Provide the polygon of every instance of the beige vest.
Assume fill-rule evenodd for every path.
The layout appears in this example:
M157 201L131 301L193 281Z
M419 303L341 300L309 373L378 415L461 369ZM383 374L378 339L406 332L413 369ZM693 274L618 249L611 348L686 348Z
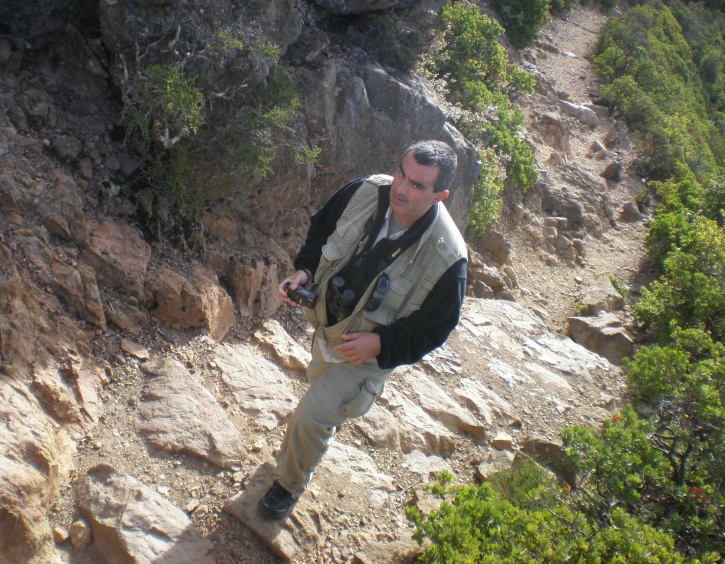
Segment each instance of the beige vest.
M399 255L385 270L390 279L390 288L381 305L376 311L369 312L362 310L375 286L375 279L368 287L350 316L339 323L326 328L326 311L325 296L329 280L337 274L353 256L362 237L365 224L377 208L379 187L392 183L392 177L385 175L374 175L367 179L354 194L337 223L336 228L323 247L321 260L311 288L318 296L316 307L312 310L305 308L305 313L315 329L315 340L321 339L323 362L318 366L308 368L308 376L314 378L323 370L325 363L345 361L332 347L345 342L342 335L357 332L370 332L377 326L391 324L400 317L406 318L419 309L431 289L448 268L467 255L465 242L444 205L438 203L438 213L435 221L422 235L420 239ZM380 370L375 358L367 362L375 367L383 379L393 370Z

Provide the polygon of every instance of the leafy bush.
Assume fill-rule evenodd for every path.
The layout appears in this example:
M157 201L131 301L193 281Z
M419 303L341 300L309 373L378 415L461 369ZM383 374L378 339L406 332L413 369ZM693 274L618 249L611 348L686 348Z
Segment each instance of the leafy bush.
M620 17L611 19L605 26L595 46L594 66L606 84L600 89L604 101L627 117L630 126L646 135L644 151L648 164L647 174L664 179L675 172L675 163L681 162L688 166L699 182L707 182L722 175L723 151L723 137L710 118L715 107L708 103L717 93L707 88L699 73L698 65L678 20L668 6L639 6L630 10ZM722 43L722 32L713 30L708 22L700 18L693 28L708 28L707 39L717 36ZM677 1L669 2L684 21L687 15L692 19L693 14ZM711 75L717 63L713 57L708 58L706 49L699 64L708 63ZM693 40L702 40L694 33ZM722 80L711 76L709 80Z
M531 46L538 35L540 29L548 20L549 0L495 0L491 3L498 13L508 36L514 45L520 48Z
M538 507L528 509L510 502L495 491L493 486L487 483L480 486L446 486L440 483L435 490L444 500L439 509L425 517L413 506L406 513L415 526L414 537L422 544L426 538L431 542L418 559L431 563L445 563L518 564L577 562L581 564L649 564L680 563L685 561L673 548L673 540L667 533L655 530L620 509L613 509L609 524L603 528L588 520L584 514L572 511L565 503L549 506L543 503ZM523 500L533 491L539 491L542 486L531 488L538 481L525 479L514 486L514 497Z
M714 221L682 211L674 214L663 214L654 224L650 239L658 254L662 256L666 241L674 244L662 263L664 272L661 278L642 291L640 302L636 305L636 313L640 320L652 326L659 338L666 340L677 327L702 329L711 333L715 339L722 340L725 336L725 231ZM656 238L657 234L667 230L665 226L677 228L668 233L668 237Z
M476 7L456 4L443 6L439 15L438 25L442 38L437 51L430 56L426 67L435 79L442 81L444 93L448 102L452 104L451 119L458 128L478 149L483 158L482 171L474 186L474 197L468 231L473 234L484 232L489 223L497 217L501 206L500 191L512 187L525 191L536 183L537 175L533 150L521 136L523 114L510 110L510 96L520 92L533 92L534 76L509 62L505 49L498 41L503 31L500 25L488 17L479 13Z
M725 431L725 370L722 363L725 347L699 330L677 330L670 345L641 349L634 359L624 364L637 413L631 406L605 424L600 435L587 428L575 427L565 430L563 436L568 455L580 479L580 508L593 518L608 522L612 507L620 507L652 526L675 533L679 547L686 552L706 556L708 551L723 552L725 545L722 524L725 517L725 461L721 447Z

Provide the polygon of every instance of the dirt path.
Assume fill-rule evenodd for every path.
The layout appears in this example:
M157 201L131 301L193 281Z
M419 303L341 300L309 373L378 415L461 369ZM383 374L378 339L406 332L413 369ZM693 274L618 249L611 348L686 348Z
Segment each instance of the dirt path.
M539 250L530 246L519 222L513 220L511 214L504 214L503 223L513 248L513 260L521 287L525 289L518 301L526 307L542 309L548 314L547 323L560 334L565 333L568 317L574 314L578 300L587 281L602 275L613 275L630 289L630 299L635 296L650 274L644 242L647 221L630 223L618 220L615 227L604 222L601 238L587 234L583 240L586 251L584 266L566 265L563 261L557 266L548 266L542 260ZM570 182L573 170L579 178L582 174L597 178L610 161L617 160L623 164L622 182L607 182L606 195L616 218L625 203L644 188L633 167L633 151L613 150L605 160L591 156L592 146L596 141L602 142L615 121L611 115L601 115L595 130L560 112L558 101L537 93L521 102L521 106L527 115L526 129L534 142L537 160L542 170L541 181L557 185L563 185L574 201L589 200L597 186L578 186ZM554 91L568 95L568 102L580 105L596 102L600 83L588 59L599 30L606 20L605 16L591 9L576 8L563 19L555 18L542 29L541 44L554 49L532 49L538 71L553 82ZM545 137L537 133L536 121L541 114L558 112L570 127L570 149L565 166L554 167L548 160L552 152L559 149L548 144Z

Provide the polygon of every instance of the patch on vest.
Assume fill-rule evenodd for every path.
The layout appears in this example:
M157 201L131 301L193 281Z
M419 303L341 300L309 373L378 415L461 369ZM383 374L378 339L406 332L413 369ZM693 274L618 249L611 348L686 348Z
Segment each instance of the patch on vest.
M375 174L368 177L367 181L379 186L391 184L393 180L393 177L388 175L382 174Z

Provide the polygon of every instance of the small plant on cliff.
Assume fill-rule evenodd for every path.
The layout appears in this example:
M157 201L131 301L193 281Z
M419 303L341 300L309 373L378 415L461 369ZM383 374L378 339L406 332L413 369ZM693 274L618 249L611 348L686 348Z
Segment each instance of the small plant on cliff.
M186 75L174 65L153 65L133 83L133 87L125 90L123 115L128 125L127 134L140 140L142 151L148 152L150 141L160 142L165 149L169 149L185 137L196 134L204 119L204 95L194 84L194 78Z
M185 34L178 28L175 36L153 43L131 64L127 64L123 92L127 140L147 159L141 188L151 187L158 197L170 201L183 219L196 222L214 199L259 185L273 170L272 163L280 147L287 147L306 162L313 162L320 153L298 140L294 123L301 107L292 72L277 64L280 51L256 32L239 24L219 28L207 35L192 27Z
M626 285L625 285L614 275L610 273L609 278L613 286L617 292L621 295L625 302L628 300L629 294L629 290Z

